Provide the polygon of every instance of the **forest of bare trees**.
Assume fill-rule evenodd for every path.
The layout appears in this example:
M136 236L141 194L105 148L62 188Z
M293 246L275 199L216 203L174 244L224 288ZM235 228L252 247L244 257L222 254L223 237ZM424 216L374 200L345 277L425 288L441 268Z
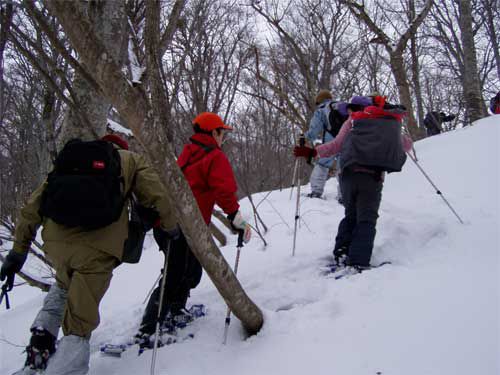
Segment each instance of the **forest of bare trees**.
M415 140L424 136L423 117L430 109L456 114L456 119L444 130L452 130L486 116L489 100L500 89L500 57L499 52L500 0L367 0L271 0L267 1L199 0L106 0L65 1L1 0L0 61L0 228L0 240L11 238L18 211L32 190L44 179L60 146L72 137L95 138L109 131L109 120L133 131L131 142L135 151L145 154L155 166L170 188L172 200L176 202L180 221L194 250L208 247L218 251L207 229L194 235L194 226L204 228L196 209L183 210L179 207L197 207L174 159L191 133L191 120L201 111L215 111L236 129L224 147L235 169L241 196L290 186L293 163L291 149L299 133L306 130L314 109L314 96L319 89L329 88L336 99L347 100L353 95L376 91L409 108L408 127ZM226 269L219 257L201 263L221 280ZM247 300L245 310L256 313L245 322L250 331L261 325L258 310ZM245 295L227 293L227 285L216 285L230 304L240 305Z

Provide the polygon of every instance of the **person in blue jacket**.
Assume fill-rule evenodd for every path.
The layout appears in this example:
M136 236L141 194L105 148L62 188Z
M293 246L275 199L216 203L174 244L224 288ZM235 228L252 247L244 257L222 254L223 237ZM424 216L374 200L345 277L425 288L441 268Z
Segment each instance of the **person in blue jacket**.
M309 130L304 134L306 139L313 145L320 138L322 143L326 143L332 141L343 123L347 118L346 103L341 102L337 103L333 102L333 96L329 90L320 90L315 98L316 109L310 122ZM324 187L329 175L329 171L335 161L336 157L327 157L317 160L310 177L311 192L308 195L308 197L315 198L321 198L324 191ZM341 202L340 191L338 188L338 194L337 199ZM335 112L330 115L331 110Z

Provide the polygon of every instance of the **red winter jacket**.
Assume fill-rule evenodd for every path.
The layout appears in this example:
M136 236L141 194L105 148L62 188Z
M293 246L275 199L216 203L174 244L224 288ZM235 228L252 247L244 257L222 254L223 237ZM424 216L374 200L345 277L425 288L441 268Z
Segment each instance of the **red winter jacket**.
M198 133L193 135L190 139L193 142L185 145L183 150L178 159L177 162L189 184L205 221L209 225L213 209L215 204L222 208L226 214L230 214L238 210L239 206L236 194L237 186L231 166L226 156L218 146L214 138L208 135ZM200 144L204 145L210 150L205 150Z

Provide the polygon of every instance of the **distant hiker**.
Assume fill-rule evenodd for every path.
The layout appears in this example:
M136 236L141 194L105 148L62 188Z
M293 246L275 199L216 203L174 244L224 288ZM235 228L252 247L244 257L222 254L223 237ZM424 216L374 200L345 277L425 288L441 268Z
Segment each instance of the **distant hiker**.
M142 206L156 209L159 216L161 226L166 229L175 229L176 222L167 198L165 188L151 166L139 155L128 150L128 143L116 135L109 135L101 140L86 142L75 139L66 143L54 162L54 168L45 181L31 196L28 202L22 210L16 226L14 245L1 268L0 280L7 279L9 287L13 287L15 273L20 271L27 257L28 251L40 225L42 225L43 250L56 271L56 281L45 298L43 306L31 326L32 335L28 346L25 367L19 374L34 373L36 369L45 369L45 374L56 375L70 374L79 375L88 373L90 352L89 341L92 331L99 325L99 304L110 284L113 270L121 263L127 243L129 219L127 199L133 193ZM55 344L61 324L64 336L55 348Z
M490 109L492 114L500 114L500 91L498 91L495 97L491 98L490 103Z
M236 194L237 186L231 166L221 147L226 131L232 131L231 127L225 124L219 116L213 113L203 112L192 121L194 134L190 139L190 143L185 145L177 161L193 193L206 224L210 224L213 209L215 204L224 210L233 228L244 231L244 241L249 242L251 235L250 227L244 220L239 210L239 204ZM167 249L171 240L164 301L161 311L160 320L164 321L168 318L176 322L188 322L191 318L186 308L186 303L192 289L199 284L202 274L202 267L190 249L182 232L178 230L175 236L168 237L161 231L154 229L155 238L161 249ZM152 294L148 303L137 336L141 345L147 346L151 335L155 331L161 287L157 287Z
M427 131L427 136L431 136L439 134L442 132L442 123L451 121L456 118L454 114L447 115L443 112L430 111L426 115L424 119L424 125Z
M333 101L333 97L330 91L326 90L320 90L315 99L316 109L310 122L309 130L305 134L306 139L313 145L320 135L322 144L328 142L335 138L343 123L347 118L346 103ZM330 157L326 158L321 158L317 160L310 177L311 191L307 196L314 198L321 198L329 173L330 169L334 163L335 157ZM338 199L341 199L339 195Z
M369 267L376 231L376 227L385 171L390 172L400 171L406 159L406 153L411 147L411 139L401 134L401 121L405 113L400 106L396 106L385 103L385 97L374 97L372 106L370 98L357 96L352 98L348 106L352 116L345 122L335 140L312 149L305 147L296 147L294 154L301 157L313 156L328 157L340 153L340 161L341 173L340 180L345 209L345 216L339 224L334 251L334 256L337 262L352 267L357 273Z

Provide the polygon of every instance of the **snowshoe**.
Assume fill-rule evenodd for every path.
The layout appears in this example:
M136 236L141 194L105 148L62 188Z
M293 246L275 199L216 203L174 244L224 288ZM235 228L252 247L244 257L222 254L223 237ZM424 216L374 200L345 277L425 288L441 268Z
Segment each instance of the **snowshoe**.
M349 276L357 274L373 269L378 268L391 263L390 261L385 261L375 265L365 266L353 265L337 267L332 271L327 273L328 277L332 277L336 280Z
M191 322L206 315L206 309L204 305L200 304L192 306L179 314L173 315L170 312L160 328L160 334L158 342L158 347L162 347L168 345L185 341L185 340L194 338L194 333L190 332L184 334L183 329L189 326ZM141 355L145 350L153 349L155 335L139 331L132 339L127 342L118 344L112 343L108 343L100 345L100 352L104 355L114 357L121 357L124 352L131 347L135 345L139 345L138 355Z
M43 370L40 370L32 369L28 366L24 366L23 368L19 370L12 374L13 375L34 375L43 374Z
M330 261L323 267L321 274L326 276L330 278L339 279L348 276L361 273L374 268L378 268L391 263L390 261L384 261L380 263L372 265L366 266L354 265L350 265L348 257L346 253L344 253L343 248L339 248L338 250L334 250L334 257L332 261L330 257Z
M206 309L204 305L199 304L197 305L193 305L190 309L182 308L170 314L170 318L173 325L176 329L182 329L186 327L186 326L197 318L201 317L206 315Z

